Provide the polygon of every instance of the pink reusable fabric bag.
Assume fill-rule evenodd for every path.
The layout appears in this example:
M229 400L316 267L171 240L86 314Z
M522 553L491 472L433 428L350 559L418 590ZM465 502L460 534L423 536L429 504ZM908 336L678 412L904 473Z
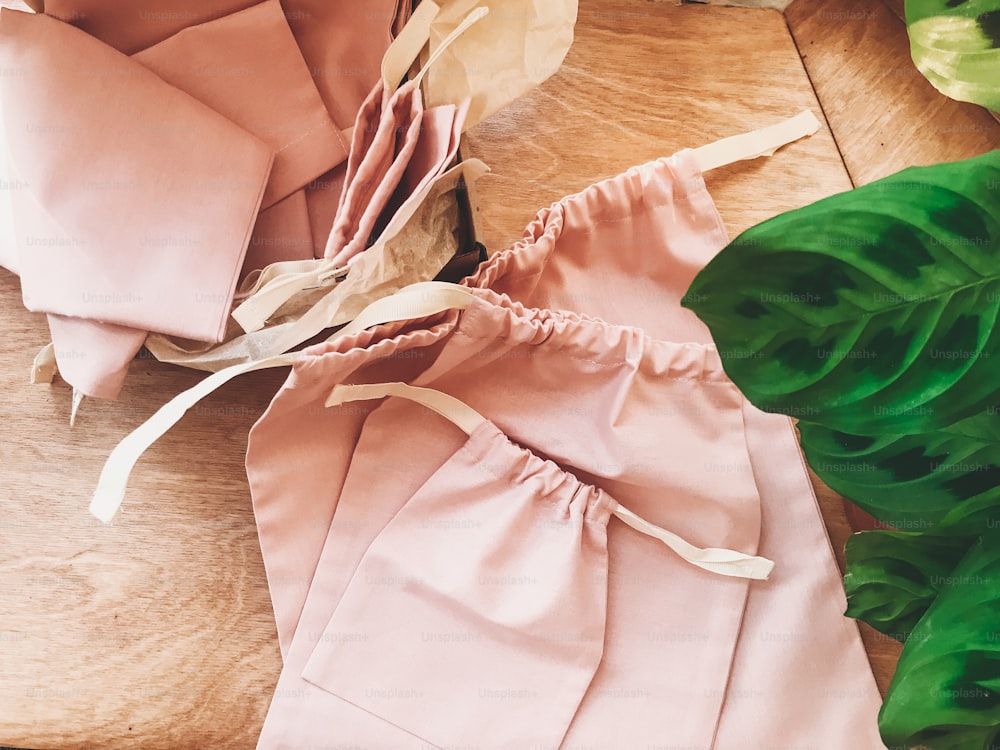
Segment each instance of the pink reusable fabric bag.
M327 353L299 368L252 435L248 468L280 636L289 653L261 747L293 747L333 738L373 747L410 747L399 738L378 743L347 706L318 699L313 709L336 717L336 734L287 718L288 702L278 698L304 689L299 675L314 645L305 634L323 633L337 599L319 578L349 576L391 515L410 500L415 489L407 482L398 491L368 492L373 476L386 473L386 456L402 457L389 473L417 479L431 475L458 447L437 436L428 420L401 419L383 406L368 417L356 446L349 439L356 410L347 410L344 424L320 408L332 383L405 378L405 370L435 363L414 381L457 396L490 418L516 441L569 468L582 480L600 486L641 516L698 544L755 553L760 509L742 431L741 398L707 347L649 340L640 330L619 328L579 316L524 309L482 289L476 301L459 318L427 330L381 340L369 349ZM679 560L659 544L615 523L607 536L611 569L605 656L580 711L595 702L598 725L585 728L592 741L641 740L656 736L654 727L673 726L673 739L706 744L714 732L746 600L748 581L716 578ZM293 632L317 552L335 509L327 547L339 562L317 567L304 613ZM524 699L526 689L553 690L551 685L533 687L530 673L521 681L504 687ZM462 744L455 726L436 729L451 744ZM422 351L412 351L414 343L430 335L440 343ZM743 467L734 474L703 471L703 465ZM553 729L530 724L526 729L547 737ZM610 720L609 713L621 714L628 731ZM454 678L443 670L429 679L443 682ZM506 538L497 534L490 546L502 550ZM683 673L683 687L663 676ZM644 700L617 700L638 691ZM266 447L259 464L255 459L258 444ZM286 485L276 497L274 481ZM355 371L369 357L372 366ZM614 570L628 571L616 580Z
M472 745L487 737L497 747L558 746L602 658L607 601L609 497L510 442L488 422L437 470L394 517L367 550L302 675L307 680L439 746ZM528 691L501 702L485 688ZM419 689L405 701L385 687L397 685ZM524 721L523 711L529 691L533 721ZM447 674L447 679L426 679L433 673ZM378 479L367 491L379 493Z
M206 220L192 216L187 203L179 203L165 177L179 173L187 182L183 198L210 214L219 199L238 209L242 204L234 193L266 180L264 196L257 195L264 210L240 275L271 261L312 257L313 242L306 196L314 193L313 207L320 210L318 177L343 161L347 151L338 128L349 124L365 93L378 78L378 64L395 28L408 16L408 5L389 0L325 3L289 0L283 11L277 0L190 2L174 0L114 1L52 0L27 30L57 18L87 31L94 39L73 31L67 38L55 33L33 40L63 61L69 58L84 81L70 87L110 118L125 112L100 100L109 83L132 96L152 79L108 62L111 47L130 54L171 84L260 137L275 154L274 168L257 179L247 178L257 162L244 157L225 167L214 156L233 152L245 134L220 147L211 127L205 127L171 96L160 97L154 123L139 122L139 130L147 131L141 152L117 161L156 176L161 206L177 222L188 220L207 231L148 238L148 246L171 250L181 261L189 248L212 245L213 255L199 249L200 258L221 258L231 242L245 251L250 223L234 229L225 214ZM26 279L37 311L61 311L50 323L56 353L77 351L80 341L67 338L67 322L89 342L86 356L59 363L63 375L81 394L114 399L147 329L208 341L218 340L220 327L208 334L178 331L146 321L163 295L143 294L131 280L121 278L121 260L114 269L97 260L92 270L114 277L115 291L93 291L69 297L89 302L84 312L48 298L48 283ZM98 202L82 202L92 220L117 233L123 216L146 218L137 207L122 211L122 200L138 201L143 182L120 174L106 175L91 158L91 148L73 146L73 152L88 159L82 174L57 148L28 152L55 155L61 181L78 198L89 194ZM172 318L184 320L188 311L209 326L216 312L228 313L233 274L219 284L211 269L200 269L178 290L187 296L168 305ZM23 233L59 249L81 247L84 241L44 215L50 201L48 196L43 203L17 207ZM28 131L66 142L63 133L94 123L93 133L114 139L116 150L127 150L130 140L112 135L119 131L76 113L52 126L45 116ZM177 134L201 135L204 142L164 167L156 161L156 154L176 147ZM30 69L27 84L34 95L59 88L34 79L52 73L47 66L18 62L16 70ZM327 215L314 215L310 222L322 226L316 243L322 248L334 213L331 207ZM178 288L156 263L147 268L164 288ZM187 166L184 156L200 160L207 177ZM335 202L340 183L327 188ZM226 234L225 243L216 242L215 234ZM199 191L204 189L214 190L207 200Z
M26 308L51 313L50 328L64 377L85 395L116 398L130 362L150 328L206 341L220 338L249 235L269 175L272 154L264 143L112 49L72 27L47 16L5 11L0 15L0 49L8 64L27 72L16 80L7 78L2 92L12 171L31 188L14 192L19 272ZM178 230L178 224L199 227L196 237ZM82 352L70 361L66 352Z
M344 265L374 242L398 208L430 180L440 175L455 158L468 106L441 105L427 110L423 110L422 95L415 82L410 81L399 88L391 97L387 97L381 81L374 89L360 112L356 123L342 192L335 221L324 253L334 265Z
M327 247L326 257L346 259L368 246L376 222L402 178L419 139L424 111L422 93L413 83L405 84L389 97L380 79L359 112L354 131L343 191Z
M388 325L308 351L251 434L247 465L285 664L259 746L269 748L340 742L370 748L425 748L430 731L438 748L469 740L459 719L424 725L412 710L385 706L422 688L404 668L381 672L384 695L370 695L364 712L315 683L347 687L336 660L322 661L340 631L330 626L368 548L464 444L454 428L419 407L388 401L369 413L355 405L324 409L325 398L336 383L400 380L441 390L472 405L519 444L606 492L644 517L697 543L765 554L781 564L767 583L719 578L686 564L657 543L612 521L608 529L608 606L603 659L559 747L629 748L663 746L730 749L811 746L882 748L874 723L879 699L855 625L842 617L844 593L788 419L755 411L725 377L707 332L693 315L676 304L694 274L727 240L694 158L684 151L589 188L542 212L518 245L491 258L469 282L477 296L465 310L428 321ZM485 672L481 684L500 703L535 687L528 671L522 681L498 689ZM526 730L542 741L556 731L545 713L534 723L530 699L521 704ZM454 678L447 664L419 677L433 691ZM498 533L488 548L499 553L515 541ZM510 747L482 735L478 747Z

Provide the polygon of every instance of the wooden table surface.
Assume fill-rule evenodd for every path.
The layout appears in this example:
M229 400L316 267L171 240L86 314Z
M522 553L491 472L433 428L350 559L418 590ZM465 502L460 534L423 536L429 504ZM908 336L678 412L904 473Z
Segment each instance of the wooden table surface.
M0 420L0 743L27 748L253 748L282 666L243 465L247 432L284 379L285 372L257 373L238 379L198 406L142 459L134 475L123 511L111 526L103 526L86 511L103 460L116 443L173 395L199 381L203 375L139 358L118 402L87 401L75 428L68 429L70 393L65 383L32 387L27 380L33 356L48 340L44 318L22 310L17 278L0 270ZM978 108L946 102L899 59L902 23L877 0L798 0L784 16L774 11L653 3L643 0L582 0L576 43L558 76L468 134L465 154L485 159L495 173L479 185L480 222L491 251L515 241L540 207L638 163L760 126L808 108L834 125L767 158L710 172L707 181L731 235L776 214L913 164L967 157L1000 145L1000 127ZM883 689L890 679L898 644L864 631L878 682ZM818 485L822 509L836 549L850 532L839 497Z

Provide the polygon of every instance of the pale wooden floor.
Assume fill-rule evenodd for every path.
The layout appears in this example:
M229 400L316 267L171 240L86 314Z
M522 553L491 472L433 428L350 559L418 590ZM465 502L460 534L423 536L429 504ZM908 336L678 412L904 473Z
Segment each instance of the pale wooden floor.
M284 378L284 373L256 373L229 385L198 407L143 459L132 482L124 511L112 527L103 527L85 511L102 462L116 442L173 394L199 381L200 375L147 360L137 361L124 394L117 403L88 402L76 429L68 430L69 393L64 384L35 388L26 383L31 360L47 339L44 320L21 309L17 279L0 271L0 332L7 344L0 352L0 652L0 743L36 748L253 747L281 666L243 465L246 434ZM832 126L770 158L711 172L707 183L732 234L776 214L913 164L961 158L1000 146L1000 127L978 108L948 102L933 92L907 61L903 24L877 0L799 0L786 13L722 8L628 0L582 0L577 42L558 77L468 135L466 153L488 161L495 173L480 189L482 226L491 250L516 240L537 209L631 165L759 126L809 107ZM891 676L897 645L868 633L867 644L882 688ZM839 499L821 488L821 503L835 546L840 547L850 531Z

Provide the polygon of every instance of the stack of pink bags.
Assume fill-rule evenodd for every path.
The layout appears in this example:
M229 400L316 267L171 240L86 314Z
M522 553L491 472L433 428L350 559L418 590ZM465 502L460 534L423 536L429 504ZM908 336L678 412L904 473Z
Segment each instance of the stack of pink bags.
M326 259L341 267L372 244L400 207L455 160L469 102L444 103L425 108L420 89L411 83L398 92L379 75L382 58L409 15L409 3L391 0L341 2L220 0L212 3L121 3L53 0L41 15L4 9L0 23L0 64L9 74L0 78L5 158L13 221L0 252L0 263L20 275L25 307L48 315L54 346L37 361L35 379L49 381L56 366L79 394L113 399L120 391L129 363L152 332L158 335L157 357L198 367L198 354L239 334L230 315L235 300L247 294L260 271L275 264Z

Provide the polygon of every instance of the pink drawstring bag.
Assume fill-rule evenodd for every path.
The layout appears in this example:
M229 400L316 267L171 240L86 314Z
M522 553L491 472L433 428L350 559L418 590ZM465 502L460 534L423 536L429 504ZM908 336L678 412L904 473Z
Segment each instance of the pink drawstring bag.
M266 749L338 742L369 748L585 746L606 749L666 746L726 749L812 746L882 748L875 721L880 700L855 624L846 619L839 575L788 419L756 412L728 382L702 325L677 304L694 274L727 240L700 174L711 154L685 152L594 186L542 212L520 244L491 258L469 282L476 296L460 314L383 327L308 351L251 435L247 466L286 663L258 746ZM693 567L616 522L608 528L608 604L602 659L567 728L548 708L559 684L523 665L517 680L497 681L491 668L477 670L482 700L450 712L427 709L420 695L439 696L464 679L461 664L496 658L489 620L428 630L481 641L476 651L409 639L407 658L434 666L412 674L358 602L366 551L396 549L394 575L425 569L412 546L384 533L462 446L428 419L387 403L368 414L321 409L333 385L397 379L447 392L488 417L510 438L692 543L769 556L778 566L766 583L722 578ZM466 549L471 533L453 527L449 542L438 536L437 547L459 547L451 567L460 570L482 555L497 563L494 575L519 575L501 562L519 540L500 530ZM561 636L583 660L593 644L570 631ZM394 614L389 593L376 590L368 595ZM549 656L565 667L567 653L556 643ZM363 639L366 634L396 659L380 656ZM412 523L436 518L414 506ZM365 677L361 654L379 679ZM479 492L460 495L471 507Z
M473 746L488 737L492 747L558 746L595 674L603 654L608 578L607 528L611 501L601 490L585 485L553 464L511 444L493 425L485 424L418 489L369 546L303 671L304 679L438 747ZM531 722L524 719L527 695L499 702L485 689L530 691ZM387 686L405 686L417 691L404 701ZM377 480L365 490L373 495L380 491Z
M343 192L326 251L326 258L349 257L365 249L369 243L376 222L399 183L416 146L424 113L420 89L409 82L389 97L380 80L362 107L355 126Z
M603 656L608 595L607 525L613 513L640 531L656 536L695 564L727 575L766 578L770 562L726 550L696 550L668 532L649 526L602 491L510 442L494 425L466 405L439 392L396 384L336 388L327 403L398 395L419 400L460 427L469 437L410 497L367 548L301 675L304 679L438 747L469 746L488 736L493 747L558 746L594 677ZM382 495L382 482L375 472L368 474L363 491L368 497ZM413 694L404 701L386 685L413 687ZM523 720L527 699L531 706L532 721ZM511 697L499 702L495 692Z
M458 747L628 750L661 746L724 749L780 747L882 748L875 721L880 700L855 624L842 616L845 595L789 419L756 411L726 377L707 330L677 302L693 276L728 240L701 175L713 166L766 153L816 128L815 118L799 119L638 167L544 209L519 243L488 260L463 286L418 284L372 305L330 341L272 363L293 365L292 374L250 434L247 467L284 664L258 746L264 749L335 745L394 750ZM106 467L92 510L106 520L118 504L131 461L183 411L164 409ZM344 403L343 388L388 381L429 389L461 402L484 420L444 419L452 409L391 398L379 405ZM607 577L593 525L606 514ZM776 563L768 580L761 579L758 555ZM603 637L598 602L607 584ZM587 681L600 638L600 661Z
M344 265L370 245L395 212L423 185L441 174L456 155L470 101L440 105L425 113L421 85L422 78L457 39L486 14L473 11L438 47L415 76L397 88L396 81L387 82L385 76L394 66L411 62L410 57L419 51L419 45L408 46L406 40L387 54L386 69L360 110L355 124L344 184L336 217L323 255L336 266Z

